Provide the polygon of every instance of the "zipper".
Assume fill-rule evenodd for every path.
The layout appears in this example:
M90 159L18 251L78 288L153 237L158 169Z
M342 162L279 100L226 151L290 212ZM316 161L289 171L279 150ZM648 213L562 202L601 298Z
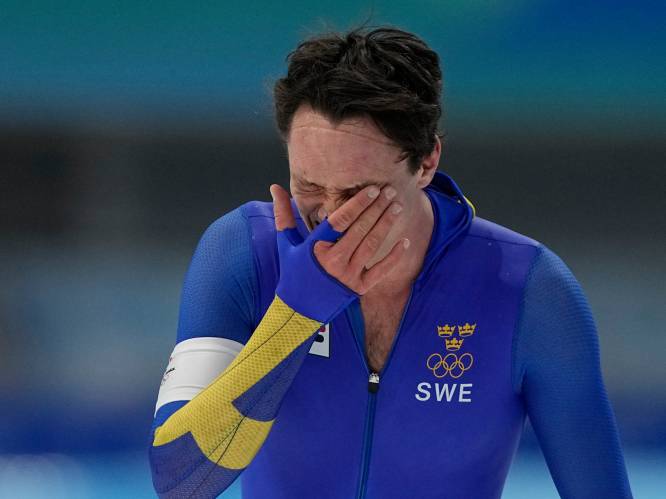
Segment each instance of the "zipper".
M371 372L369 378L369 382L368 387L369 393L375 394L378 392L379 388L379 380L380 382L379 374L375 372Z
M379 373L370 370L365 355L365 346L359 344L358 337L353 330L353 326L348 318L349 323L356 342L360 350L363 363L368 374L368 403L366 413L361 464L361 471L356 495L357 499L365 499L367 488L367 483L369 468L370 455L374 430L374 425L376 401L380 385L380 374L384 375L392 357L399 336L402 330L403 323L409 308L414 290L414 284L412 284L408 298L397 330L395 335L386 361L383 367Z
M357 499L364 499L367 491L367 477L369 469L369 464L371 447L374 427L374 422L377 393L379 389L379 374L375 372L371 372L369 376L368 385L368 402L366 414L366 422L364 432L362 460L361 463L361 472L357 494Z

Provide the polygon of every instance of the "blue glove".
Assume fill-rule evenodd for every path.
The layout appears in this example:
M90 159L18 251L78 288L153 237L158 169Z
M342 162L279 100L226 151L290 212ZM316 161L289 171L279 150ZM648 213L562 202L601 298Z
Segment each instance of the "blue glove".
M304 316L322 323L329 322L357 298L358 294L327 273L319 263L314 253L314 246L317 241L335 242L344 234L333 229L328 220L324 220L304 239L296 228L288 228L277 232L277 243L279 255L280 275L276 293L290 308Z

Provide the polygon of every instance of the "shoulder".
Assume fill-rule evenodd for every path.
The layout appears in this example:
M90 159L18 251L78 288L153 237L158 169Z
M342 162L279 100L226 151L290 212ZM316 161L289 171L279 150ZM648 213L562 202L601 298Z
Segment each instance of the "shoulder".
M248 229L248 219L242 205L225 213L212 221L205 230L201 238L200 246L202 242L212 242L221 238L233 238L244 233L246 234Z
M537 252L531 266L526 285L525 294L525 305L529 306L540 303L544 308L548 307L553 311L557 310L564 313L563 307L571 311L576 310L587 313L588 306L583 289L571 269L558 254L544 244L540 243Z
M501 243L529 246L537 248L542 244L538 241L504 226L481 217L475 216L472 220L468 231L466 234L467 237L478 238Z
M572 277L571 269L567 266L559 255L544 243L533 238L486 219L475 217L470 225L468 237L483 239L497 243L530 247L534 249L534 255L530 272L532 279L536 278L565 279Z
M276 232L273 208L273 202L249 201L238 207L237 209L245 220L245 237L247 248L247 266L252 266L254 279L256 284L255 318L260 319L263 315L273 299L279 276L279 264ZM294 208L294 212L298 222L302 222L298 213Z
M214 235L220 235L242 229L248 230L253 219L260 219L264 218L272 221L274 218L272 203L252 200L245 203L225 213L211 222L205 232Z
M254 200L245 203L238 208L248 218L265 218L274 219L273 204L272 202L266 202Z
M253 200L245 203L238 208L243 214L247 220L252 221L258 219L264 219L271 222L272 232L275 232L274 225L274 217L273 202L268 202ZM295 218L298 225L301 225L303 222L297 207L293 199L291 200L292 210Z
M204 275L217 284L225 280L232 282L256 280L256 275L262 268L261 261L270 260L275 250L276 242L272 203L249 201L235 208L212 221L205 230L198 243L189 273L195 273L199 282Z
M474 216L460 243L463 254L480 269L484 269L491 274L499 277L504 283L509 284L518 291L524 286L531 267L543 244L533 238L486 219Z
M272 202L254 201L250 201L238 207L246 219L251 235L252 243L256 251L267 246L272 247L276 247L276 235L275 220ZM299 231L303 237L307 237L308 231L293 199L291 201L293 214Z
M575 288L578 284L571 270L560 256L544 243L535 239L483 218L475 217L466 236L504 245L526 248L530 248L530 264L526 282L528 287L527 292L537 289L557 285L571 290Z
M467 236L505 244L528 246L534 248L535 252L534 265L538 263L545 267L550 267L551 273L571 272L559 255L543 242L492 221L479 217L474 217L471 223Z
M272 203L257 201L249 201L216 218L208 226L204 232L199 245L206 244L212 244L218 247L223 240L226 253L235 248L245 252L264 240L269 241L273 240L275 236L274 217Z
M493 261L504 270L510 270L515 277L522 275L520 281L524 298L530 304L540 301L551 303L555 300L562 300L564 294L569 298L580 298L582 291L572 271L561 256L543 242L481 217L475 217L472 221L465 237L471 253L489 261Z

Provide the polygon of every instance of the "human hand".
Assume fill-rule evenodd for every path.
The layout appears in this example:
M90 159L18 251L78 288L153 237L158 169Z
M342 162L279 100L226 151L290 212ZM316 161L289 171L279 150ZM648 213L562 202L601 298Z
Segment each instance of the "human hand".
M390 186L380 190L375 186L367 186L347 201L303 239L298 232L288 193L278 185L272 185L270 190L274 200L275 223L278 234L278 247L281 271L277 294L296 310L304 308L311 313L301 312L312 318L334 312L323 302L328 302L332 306L339 302L344 303L343 309L358 295L365 294L395 268L409 246L409 239L400 239L385 257L368 269L366 265L385 240L391 227L400 215L401 207L398 203L392 203L396 190Z

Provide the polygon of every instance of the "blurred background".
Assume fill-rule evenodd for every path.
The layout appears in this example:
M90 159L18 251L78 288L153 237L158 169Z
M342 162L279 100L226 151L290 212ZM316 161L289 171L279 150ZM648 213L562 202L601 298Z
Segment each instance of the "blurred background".
M666 6L662 1L410 1L262 2L250 0L196 5L183 2L4 2L0 3L0 475L0 497L71 498L153 497L147 458L148 434L161 375L174 344L181 283L197 240L209 223L246 200L269 198L268 185L275 181L287 186L288 164L273 127L271 83L286 71L285 57L303 37L328 29L347 29L370 18L371 25L388 23L418 33L441 55L445 77L443 126L447 135L441 168L454 177L482 216L543 242L565 259L583 285L597 320L606 385L616 415L632 487L637 498L665 497L666 441L665 231L666 193ZM528 425L505 489L504 498L556 498L557 494L534 435ZM238 484L223 497L240 497Z

